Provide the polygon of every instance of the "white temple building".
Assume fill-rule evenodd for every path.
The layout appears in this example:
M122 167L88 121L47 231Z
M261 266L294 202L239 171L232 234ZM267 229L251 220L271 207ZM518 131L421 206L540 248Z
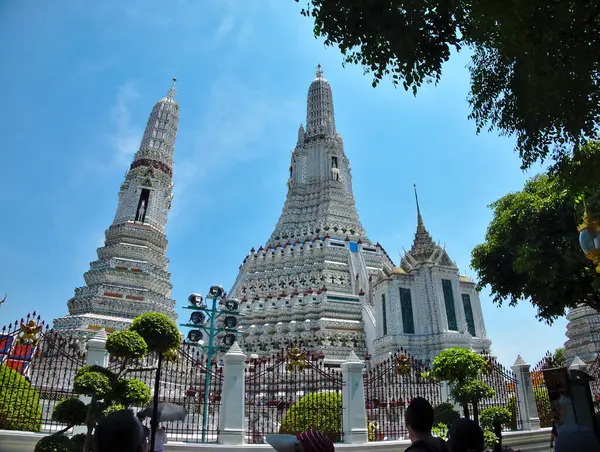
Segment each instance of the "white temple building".
M69 315L54 319L54 329L69 332L80 332L104 329L109 332L128 328L133 318L150 311L162 312L176 320L175 301L170 298L172 289L168 268L166 226L173 196L172 191L173 155L179 119L179 106L175 98L175 80L166 97L154 104L141 143L119 192L117 211L113 222L105 234L105 245L97 250L98 259L90 264L90 268L84 275L86 286L75 289L75 296L68 301Z
M381 245L370 240L360 222L353 195L350 163L344 152L343 141L336 129L332 90L319 67L308 91L306 125L300 125L296 146L292 153L286 201L274 231L264 246L252 248L244 260L229 295L242 301L243 319L243 346L248 353L268 354L292 341L302 342L310 349L323 352L329 362L341 362L353 350L360 356L369 353L377 362L403 346L420 359L429 360L446 347L463 346L479 351L489 349L491 342L487 337L478 294L472 281L459 275L458 269L444 250L434 243L424 225L418 205L418 222L413 248L403 257L400 267L396 267Z
M566 358L569 363L576 357L587 363L593 362L600 353L600 313L587 305L581 304L576 307L568 310L566 317L568 321L566 335L568 339L564 344Z

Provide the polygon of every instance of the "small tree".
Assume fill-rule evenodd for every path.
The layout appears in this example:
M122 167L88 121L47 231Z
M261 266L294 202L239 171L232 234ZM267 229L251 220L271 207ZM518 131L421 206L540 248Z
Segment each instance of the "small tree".
M310 429L316 429L329 437L332 441L336 442L341 439L342 427L342 395L336 392L322 392L303 396L299 401L290 407L284 416L281 422L280 433L293 434L298 434Z
M495 396L495 390L482 381L473 379L456 385L453 389L451 394L456 401L462 405L471 404L473 408L473 419L475 422L479 422L479 402L486 399L491 398Z
M463 413L465 417L469 418L469 403L472 403L474 407L474 413L477 413L477 403L484 398L493 389L483 383L473 383L481 374L484 370L487 364L486 358L471 350L461 347L453 347L443 351L434 358L431 374L436 379L447 382L453 386L452 395L453 399L463 407ZM483 388L486 385L489 390Z
M498 406L488 408L482 411L481 416L481 426L485 429L483 430L493 431L497 439L497 441L494 446L494 452L502 452L502 426L510 424L511 420L511 413L506 407L496 407Z
M460 413L456 411L451 403L445 402L434 407L434 424L443 424L450 428L451 428L454 422L460 418Z
M151 399L150 389L140 380L126 378L127 373L133 370L157 371L156 389L159 387L160 370L155 367L143 368L135 367L134 362L146 356L150 351L159 353L159 368L164 355L179 345L179 333L175 324L169 317L163 314L150 312L134 319L130 329L113 333L107 338L106 349L113 357L118 359L120 365L115 373L101 366L93 365L84 366L77 371L74 380L74 393L91 398L90 403L86 405L76 399L70 399L56 406L52 417L66 426L60 432L40 440L36 446L36 452L70 452L81 445L81 437L74 437L75 441L68 442L63 433L75 425L84 424L88 427L83 446L83 452L91 451L92 433L97 423L102 417L111 412L149 404ZM81 419L82 406L86 415ZM155 415L152 423L155 425Z

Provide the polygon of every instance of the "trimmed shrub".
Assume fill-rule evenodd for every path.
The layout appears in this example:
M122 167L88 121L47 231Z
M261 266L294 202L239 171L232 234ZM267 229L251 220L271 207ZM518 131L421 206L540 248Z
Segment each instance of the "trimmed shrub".
M509 424L509 426L512 431L516 431L518 429L517 418L517 408L516 397L515 395L511 395L508 400L507 404L505 406L509 411L511 414L511 420Z
M180 334L176 324L171 318L164 314L156 312L149 312L134 319L129 329L131 331L137 332L145 341L149 350L162 353L177 347L180 345Z
M47 436L39 440L34 448L34 452L76 452L75 444L66 435L61 434L55 435Z
M73 388L76 393L92 397L102 398L111 391L111 382L105 374L99 372L89 371L75 377L74 381Z
M52 420L70 426L81 425L85 423L88 410L87 405L77 398L67 398L69 399L64 399L55 406L52 413Z
M495 407L490 407L483 410L480 415L480 423L483 428L493 430L496 423L498 423L501 425L510 425L511 419L511 413L508 409L504 407L494 406Z
M488 430L484 430L484 442L485 450L493 450L495 446L499 441L498 437L496 435L493 431Z
M40 403L38 391L34 389L24 376L3 364L0 367L0 382L2 383L0 389L0 429L40 432L41 426L42 408Z
M148 347L142 336L134 331L125 330L115 332L109 335L106 342L106 350L113 356L118 358L139 359L144 357L148 352Z
M341 441L342 431L342 398L341 394L334 392L322 392L303 396L298 402L291 406L283 417L280 429L280 433L291 434L295 435L306 431L310 429L316 429L329 437L332 441L337 442Z
M121 379L116 384L114 389L115 401L126 407L135 406L140 406L149 405L151 398L151 392L147 385L141 381L134 379Z
M451 403L446 402L438 405L434 408L434 424L443 424L450 428L455 421L460 418L460 413L456 411Z

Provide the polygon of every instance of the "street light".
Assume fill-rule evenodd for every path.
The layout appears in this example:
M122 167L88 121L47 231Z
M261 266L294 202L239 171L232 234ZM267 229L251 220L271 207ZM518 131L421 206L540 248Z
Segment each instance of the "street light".
M221 285L210 286L209 295L205 298L213 300L210 306L206 305L202 296L193 292L188 298L190 305L184 308L192 310L189 322L180 326L192 328L187 334L187 343L201 348L207 355L204 398L203 403L203 418L202 441L205 443L208 418L208 407L210 391L211 376L214 354L228 350L235 343L237 335L238 316L242 315L239 311L239 302L235 299L228 299L225 291ZM220 343L215 343L215 339L220 339ZM207 341L201 343L205 336ZM217 309L222 305L225 309Z
M580 233L579 238L580 246L588 259L592 261L596 266L596 272L600 273L600 221L597 219L586 213L583 218L583 222L578 229Z

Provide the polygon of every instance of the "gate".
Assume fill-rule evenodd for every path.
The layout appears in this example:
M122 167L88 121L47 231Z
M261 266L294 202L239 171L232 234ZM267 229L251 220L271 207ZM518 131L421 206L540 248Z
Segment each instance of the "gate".
M172 403L185 407L188 413L185 421L173 421L164 423L169 441L198 442L216 442L219 430L218 426L221 402L223 379L223 368L217 366L217 361L213 360L211 369L208 396L205 410L206 378L208 369L206 356L196 347L182 344L173 359L163 361L161 371L161 378L159 384L159 401ZM153 354L135 362L124 376L128 378L135 378L145 383L154 395L155 380L158 358ZM115 372L121 364L116 360L111 360L109 368ZM134 407L135 412L145 407Z
M543 371L558 366L552 354L548 351L544 357L531 369L530 376L535 400L541 427L552 427L552 417L553 419L552 409L546 384Z
M2 368L0 375L0 429L39 431L48 433L57 431L65 427L52 420L52 413L55 405L63 399L74 396L73 389L74 376L78 369L85 364L85 353L80 342L76 339L61 336L58 332L51 331L35 312L24 319L3 327L0 336L0 361ZM31 386L21 383L22 379L18 375L30 382Z
M512 416L510 430L522 430L522 424L517 387L517 379L512 370L506 368L498 362L496 358L485 352L481 354L486 358L487 362L486 368L480 379L489 386L494 389L495 393L494 397L482 400L478 405L480 414L484 409L496 406L504 407L508 408Z
M245 413L247 425L247 443L264 443L265 435L273 433L300 433L311 428L317 429L328 436L335 442L341 442L343 433L342 422L342 405L341 394L343 383L341 372L327 366L322 353L315 353L305 350L302 345L291 345L269 357L248 359L245 377Z
M366 374L364 378L365 399L369 430L369 441L375 441L405 439L408 435L405 425L405 411L407 406L413 398L418 396L427 399L434 407L442 402L442 385L431 378L425 365L401 348L399 352L393 354L386 360L376 364Z

